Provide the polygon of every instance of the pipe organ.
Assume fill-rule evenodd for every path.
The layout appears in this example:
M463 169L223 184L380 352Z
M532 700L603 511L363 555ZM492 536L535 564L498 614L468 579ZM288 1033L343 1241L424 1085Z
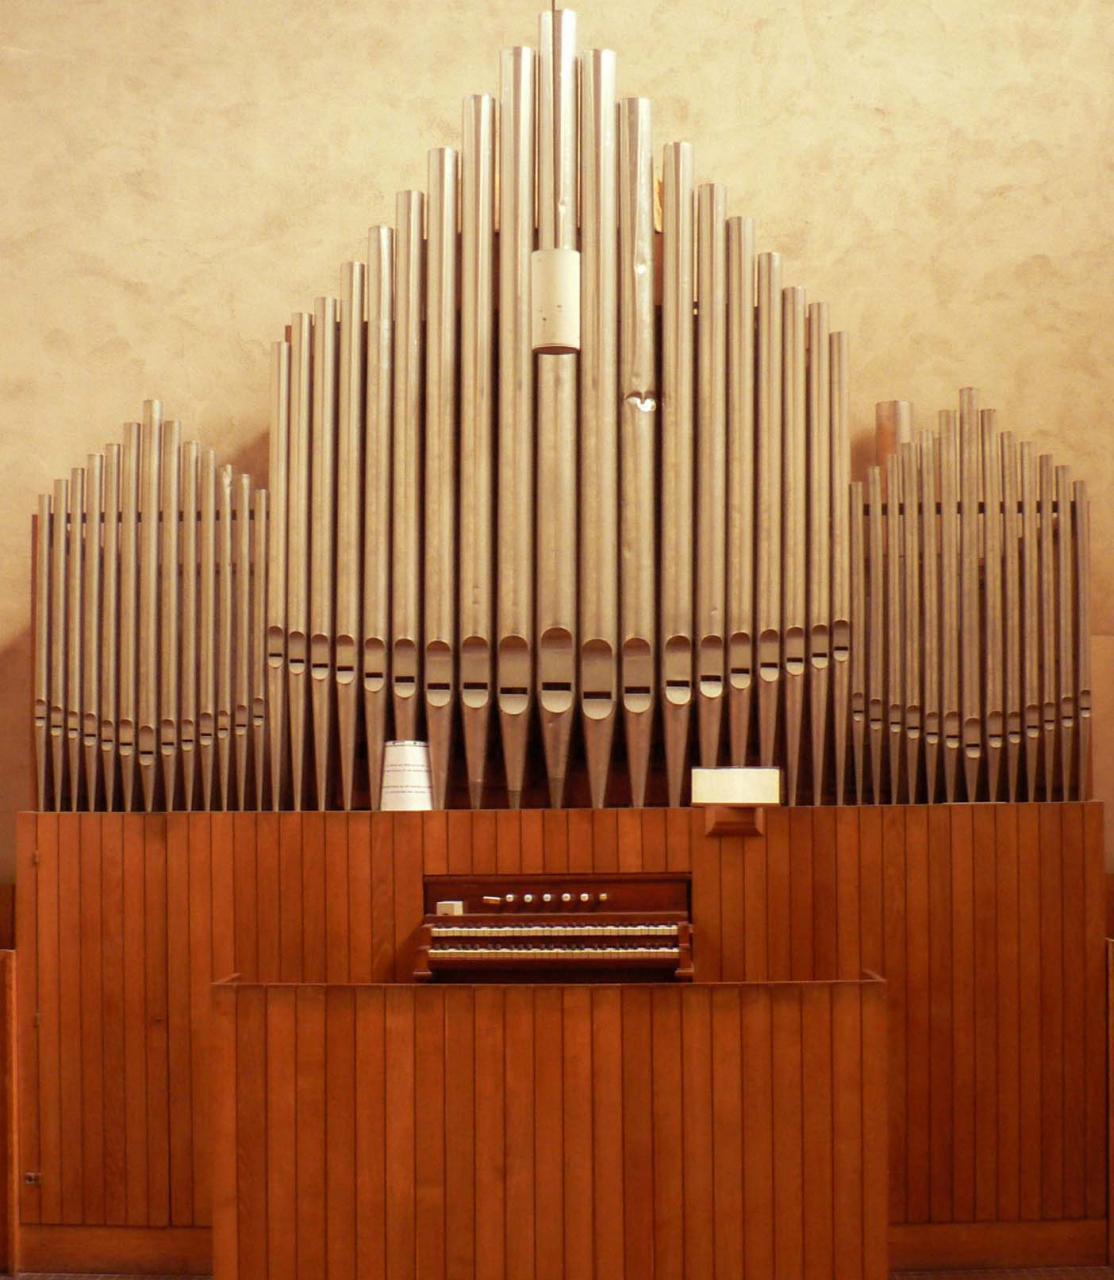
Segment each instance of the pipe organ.
M876 466L852 480L848 338L736 213L723 186L698 180L692 145L667 141L656 173L649 101L618 96L616 57L606 49L577 53L575 15L565 9L541 15L538 46L503 52L499 93L466 98L460 147L430 151L426 189L398 195L393 224L371 228L366 261L343 264L337 292L296 313L272 349L268 491L188 442L153 400L123 437L39 499L36 534L34 730L41 808L378 808L385 741L428 740L435 806L680 804L691 765L779 765L790 803L918 802L1086 797L1090 746L1089 537L1086 486L1003 427L970 387L927 429L903 400L877 406Z
M147 401L142 422L125 423L122 444L111 443L39 498L34 543L34 737L38 808L61 810L249 808L258 806L264 770L263 598L266 582L266 493L228 465L218 466L213 450L181 440L180 423L164 418L160 401Z

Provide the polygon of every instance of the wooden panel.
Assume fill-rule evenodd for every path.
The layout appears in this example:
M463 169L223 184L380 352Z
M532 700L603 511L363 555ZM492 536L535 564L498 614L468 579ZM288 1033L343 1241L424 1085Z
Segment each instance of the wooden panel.
M794 1274L885 1280L885 1249L870 1251L864 1241L885 1241L884 1198L866 1186L886 1159L884 1077L857 1064L883 1060L885 997L881 982L628 988L547 987L421 988L273 987L231 984L218 988L217 1059L237 1086L221 1104L216 1167L231 1186L217 1196L215 1233L221 1280L250 1276L279 1280L308 1274L328 1256L329 1276L457 1276L475 1260L476 1274L529 1280L731 1275L766 1280L774 1255ZM354 1076L332 1077L334 1058L345 1073L369 1063L385 1105L361 1107L352 1139L330 1154L327 1177L308 1166L322 1151L322 1082L330 1074L329 1105L348 1106ZM749 1119L763 1117L770 1141L758 1153L780 1153L771 1196L768 1162L755 1180L741 1178L750 1155ZM376 1218L386 1205L385 1251L357 1240L352 1207L366 1202ZM278 1183L271 1118L296 1151L294 1185ZM448 1189L460 1179L475 1180L476 1217L462 1216ZM668 1180L649 1139L676 1137ZM853 1215L836 1244L834 1206L837 1187L842 1208ZM609 1124L586 1086L590 1079L613 1104ZM446 1062L464 1032L477 1052ZM516 1070L499 1070L488 1049L496 1044ZM550 1145L545 1103L557 1118ZM757 1215L764 1181L767 1218ZM603 1204L591 1197L592 1184L601 1185ZM447 1124L449 1108L464 1124ZM449 1231L450 1214L464 1236Z
M152 1229L204 1227L210 1222L210 982L238 969L245 978L393 980L409 973L403 946L418 920L422 869L512 865L569 869L577 843L587 841L586 863L627 870L691 868L699 975L751 980L846 977L874 967L888 978L891 1148L898 1226L985 1225L991 1244L1008 1224L1104 1219L1107 1210L1105 894L1101 806L1092 803L773 812L763 837L705 839L698 813L660 810L585 812L575 833L566 812L333 815L42 815L20 819L18 849L20 1168L42 1177L18 1189L23 1226ZM600 988L591 1003L591 1051L566 1042L525 1094L498 1103L446 1094L445 1106L472 1115L476 1231L435 1264L509 1277L505 1245L549 1264L591 1239L597 1265L651 1266L656 1208L683 1226L679 1244L653 1261L666 1276L684 1265L685 1192L662 1152L702 1141L684 1122L704 1066L678 1060L669 1044L682 996L629 990L614 1004ZM559 1242L553 1222L527 1205L506 1237L502 1156L509 1121L525 1124L534 1148L556 1143L583 1164L582 1131L593 1133L591 1222L579 1179L559 1183L566 1223ZM509 1049L503 999L486 990L446 1038L502 1078L539 1014L511 1007ZM759 1271L774 1243L758 1177L765 1137L760 1114L751 1114L741 1163L758 1162L741 1185L741 1228L707 1237L714 1259L742 1254ZM596 1087L645 1099L645 1112L614 1114L571 1087L590 1067ZM383 1173L356 1154L362 1196L385 1213ZM599 1045L643 1038L646 1058L609 1066ZM714 1057L706 1099L713 1113L732 1106ZM775 1087L760 1061L743 1061L753 1100ZM846 1257L854 1248L833 1191L833 1251ZM511 1157L515 1178L555 1177L553 1165ZM723 1012L711 1006L711 1043L735 1053ZM713 1183L731 1200L724 1154L713 1141ZM741 992L739 1022L763 1018ZM626 1172L612 1192L598 1185L617 1166ZM360 1227L356 1252L378 1248Z

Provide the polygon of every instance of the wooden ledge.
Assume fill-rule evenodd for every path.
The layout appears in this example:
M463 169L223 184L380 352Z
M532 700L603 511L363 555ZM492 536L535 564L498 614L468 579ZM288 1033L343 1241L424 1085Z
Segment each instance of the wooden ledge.
M764 805L710 805L705 808L705 834L710 837L737 836L745 837L762 835L764 831Z

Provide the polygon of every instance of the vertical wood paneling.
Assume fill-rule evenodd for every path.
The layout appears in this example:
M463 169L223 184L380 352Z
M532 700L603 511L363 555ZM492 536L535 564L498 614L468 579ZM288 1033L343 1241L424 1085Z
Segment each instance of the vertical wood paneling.
M931 1215L931 1035L929 994L930 988L930 921L928 855L928 807L908 807L905 818L906 942L906 1048L907 1082L905 1154L906 1162L906 1215L909 1222L927 1222Z
M216 1112L215 1260L228 1280L288 1280L325 1265L331 1280L349 1277L512 1275L503 1252L536 1246L515 1276L522 1280L681 1275L686 1277L804 1275L833 1280L884 1280L884 994L878 983L801 986L462 988L223 986L216 993L217 1069L236 1086L221 1093ZM656 1056L679 1081L667 1127L678 1135L671 1183L660 1195L652 1163ZM526 1048L535 1068L520 1099L501 1065L510 1049ZM559 1097L561 1124L557 1153L549 1148L542 1108ZM531 1163L507 1164L524 1124ZM515 1224L512 1207L520 1192L530 1207L530 1225Z
M685 995L681 1004L682 1081L681 1088L683 1116L683 1153L685 1276L714 1275L715 1216L714 1178L711 990L702 986Z
M123 818L119 815L105 816L102 829L101 852L102 859L101 898L103 917L99 924L102 941L102 1002L104 1171L105 1224L119 1226L127 1221L125 1121L126 1114L123 919ZM191 1076L191 1134L198 1121L198 1106L192 1095L192 1058L186 1064Z
M631 809L618 811L616 819L617 837L617 853L618 869L622 872L640 872L643 868L643 816L642 811Z
M447 812L448 872L454 875L466 875L472 873L473 857L472 847L475 816L469 811L451 810Z
M667 866L667 840L666 811L657 809L644 809L642 813L642 869L647 872L664 871Z
M255 815L256 867L256 905L258 940L258 975L261 982L276 982L280 980L282 969L281 914L280 834L280 814L273 812L260 812Z
M882 813L878 807L872 806L858 810L860 843L860 912L861 962L864 970L878 974L885 974L882 872Z
M327 982L342 983L350 980L349 858L348 839L349 816L341 812L324 813L325 843L325 890L324 913L325 945L325 974Z
M465 1280L473 1275L476 1264L475 1235L475 1214L477 1167L475 1157L475 1084L477 1079L475 1051L475 1016L473 991L470 987L448 988L445 993L445 1033L444 1056L445 1084L445 1130L452 1140L445 1145L445 1204L446 1280ZM361 1089L366 1087L361 1074Z
M193 813L188 818L189 862L189 917L191 1052L190 1070L193 1128L193 1163L192 1178L195 1223L201 1225L211 1222L211 1173L212 1165L209 1121L211 1102L211 1040L209 1012L212 975L211 828L209 814Z
M175 1226L192 1226L194 1213L193 1178L193 1124L191 1023L189 845L189 815L182 813L167 814L166 880L167 912L168 1094L169 1115L170 1221Z
M596 1276L624 1276L626 1175L628 1154L638 1154L625 1145L629 1099L625 1089L623 1044L624 1026L623 996L619 987L596 987L590 993L591 1014L590 1041L592 1136L592 1212L593 1240L592 1257ZM641 1116L642 1133L649 1135L648 1111ZM650 1167L650 1152L646 1150L642 1168ZM570 1245L570 1258L578 1255Z
M755 984L740 991L743 1052L743 1129L746 1136L744 1147L744 1255L746 1276L774 1276L774 1199L771 1175L774 1157L773 1132L773 1082L771 990Z
M295 996L296 1038L295 1056L296 1068L295 1110L296 1139L295 1154L295 1219L297 1231L297 1276L302 1280L325 1275L325 1216L326 1192L325 991L319 987L298 987ZM409 1124L413 1125L413 1098L408 1096L405 1109Z
M417 1238L416 1263L418 1276L434 1279L445 1275L445 1003L443 990L433 989L416 1002L414 1039L415 1177L415 1226Z
M280 959L281 981L297 981L303 972L302 929L303 905L302 880L302 813L282 813L279 818L280 830Z
M394 826L393 815L389 813L374 813L371 818L371 908L372 982L387 982L393 980L395 971L394 853Z
M542 812L542 842L543 872L551 874L566 872L569 867L568 856L569 832L567 811L559 810L547 810Z
M883 1280L888 1271L888 1246L886 1226L888 1220L885 1145L889 1122L887 1082L885 1076L885 1058L877 1049L887 1037L887 1009L885 993L876 987L863 990L861 1014L863 1077L863 1104L862 1157L864 1272L865 1280Z
M370 982L372 973L372 884L371 861L371 828L369 814L349 814L347 825L348 858L347 913L349 924L349 961L351 982Z
M1063 866L1058 854L1061 838L1061 806L1048 802L1039 806L1040 826L1040 869L1041 1065L1042 1159L1041 1202L1043 1218L1060 1218L1064 1210L1064 1087L1063 920L1062 916Z
M1106 1084L1108 1075L1107 1037L1102 1034L1102 1016L1107 1004L1106 970L1096 940L1105 933L1105 886L1103 810L1099 804L1084 805L1085 917L1083 933L1086 939L1086 977L1087 1068L1086 1085L1087 1179L1086 1208L1088 1218L1100 1217L1107 1211L1108 1149L1103 1133L1103 1119L1108 1109Z
M775 1274L790 1276L803 1274L803 1183L802 1108L803 1096L800 989L795 985L782 984L772 988L771 1026L773 1075L773 1205Z
M327 1274L331 1280L356 1280L356 1061L355 995L353 989L338 987L326 991L325 1103L326 1165L326 1252Z
M422 834L422 815L417 813L397 813L394 824L394 911L395 981L411 981L414 970L415 933L420 925L423 909L423 890L422 875L423 857Z
M667 809L665 813L665 869L678 872L688 871L691 867L691 832L694 819L694 811L681 809ZM702 815L696 812L695 821L702 822Z
M486 1082L487 1088L476 1089L474 1097L475 1153L475 1240L476 1280L504 1280L507 1275L504 1234L506 1155L504 1107L505 1076L504 991L498 987L477 987L474 994L474 1046L475 1078Z
M974 916L973 912L974 884L972 812L969 807L952 808L951 852L952 862L952 1040L953 1062L952 1074L953 1214L956 1221L973 1221L975 1209L975 1091ZM891 1100L891 1125L897 1130L896 1104Z
M561 994L561 1059L563 1169L561 1194L565 1215L562 1244L564 1277L568 1280L593 1280L593 1245L595 1206L593 1195L593 1150L597 1141L593 1116L592 993L588 987L567 988ZM613 1171L604 1166L603 1178L611 1178Z
M597 873L612 873L618 870L618 813L615 809L592 810L593 867Z
M1086 1077L1087 1069L1086 1024L1086 933L1071 923L1085 920L1085 875L1083 837L1083 814L1079 805L1069 805L1061 813L1063 967L1062 972L1063 1040L1063 1128L1064 1138L1063 1213L1066 1218L1083 1218L1086 1210Z
M907 1080L907 992L908 988L907 909L908 888L905 809L887 807L882 814L884 922L884 971L893 983L887 988L888 1008L889 1076L896 1084L890 1092L891 1135L889 1168L890 1184L890 1215L894 1221L906 1221L908 1212L907 1190L908 1178L905 1135L908 1131Z
M230 1154L235 1172L236 1236L239 1280L260 1280L268 1274L268 1230L267 1089L259 1086L267 1079L267 995L263 988L247 988L236 994L235 1002L235 1029L234 1074L229 1078L235 1080L235 1148Z
M930 1147L931 1221L951 1222L954 1157L952 1137L953 1098L952 994L952 889L951 822L949 809L933 805L929 810L928 875L929 879L930 981L928 1004L930 1027Z
M716 1276L732 1277L744 1275L744 1237L743 1155L745 1140L742 1112L742 1044L740 994L736 987L716 987L711 993L712 1045L712 1082L711 1099L713 1136L714 1259Z
M525 810L520 812L521 848L521 871L527 874L541 874L544 870L544 827L542 810Z
M535 1258L535 1202L534 1095L535 1077L533 989L529 986L507 987L504 1003L504 1042L505 1208L506 1268L508 1278L530 1274Z
M972 813L973 827L974 1014L975 1044L975 1219L990 1222L997 1214L997 959L996 951L997 903L994 807L976 806Z
M1041 977L1040 850L1039 807L1030 804L1018 807L1019 900L1018 915L1019 945L1019 1083L1020 1097L1019 1126L1021 1150L1026 1154L1019 1170L1020 1215L1023 1220L1038 1220L1041 1215L1042 1149L1041 1103L1042 1093Z
M211 1114L214 1149L220 1156L215 1160L213 1189L213 1265L215 1274L236 1276L239 1268L238 1232L239 1154L237 1124L239 1104L237 1090L226 1088L215 1093L215 1104ZM237 1078L238 1019L239 991L226 987L213 994L213 1066L221 1079L232 1082ZM292 1270L286 1273L275 1271L276 1275L296 1273Z
M745 979L745 943L744 922L745 910L744 887L744 850L746 842L742 837L726 837L720 840L718 912L720 919L720 943L721 977L723 981L739 982Z
M42 815L19 823L19 1018L21 1167L41 1171L42 1185L19 1190L23 1222L197 1226L210 1221L210 981L236 971L294 981L409 977L405 944L421 915L421 863L459 869L486 840L491 867L568 868L575 845L593 870L691 867L700 976L786 980L792 973L851 977L873 961L888 977L891 1154L900 1160L904 1223L997 1223L1105 1216L1106 1003L1101 806L1068 804L846 809L772 814L765 837L706 839L695 811L394 815ZM443 1257L424 1255L431 1274L509 1276L527 1255L541 1274L622 1264L663 1276L727 1263L741 1250L753 1270L774 1247L760 1174L766 1137L753 1098L775 1090L772 1040L764 1063L745 1052L761 1014L739 992L740 1113L751 1112L737 1158L716 1117L732 1114L717 1045L733 1061L731 1022L718 1001L682 1014L683 993L601 989L563 999L486 989L452 1026L453 991L444 996L441 1105L430 1113L445 1155L423 1182L426 1198L459 1224ZM358 1146L366 1099L354 1082L352 1133L356 1191L386 1221L386 1159ZM814 1063L798 1105L804 1179L822 1175L804 1156L824 1100L821 1041L797 1046ZM455 1046L509 1092L488 1100L455 1092ZM831 1006L832 1150L848 1150L853 1119L840 1114L838 1022ZM450 1128L470 1135L476 1202L454 1211L450 1185L465 1180L467 1165L452 1166ZM845 1220L833 1184L831 1248L837 1260L866 1247ZM824 1189L803 1195L800 1239L817 1249L811 1225L827 1213ZM642 1062L609 1063L606 1047L630 1034L645 1038ZM739 1200L736 1225L703 1218L705 1176L712 1202ZM357 1061L335 1063L328 1049L320 1070L362 1080ZM356 1039L374 1069L375 1013ZM553 1059L537 1058L538 1034L563 1035ZM375 1257L374 1238L354 1225L355 1253ZM683 1174L696 1152L710 1154L692 1186ZM410 1263L417 1265L419 1200L413 1200ZM698 1030L682 1052L679 1027L688 1019ZM324 1114L324 1142L347 1122ZM417 1130L409 1137L413 1165L423 1142ZM510 1001L511 1039L504 1039L504 1000Z
M764 835L743 841L743 936L745 979L752 982L765 980L769 973L768 898L767 888L768 838Z
M591 810L574 809L567 812L568 848L568 871L573 872L591 872L594 868L593 825L593 815Z
M864 1116L861 1002L855 987L841 983L832 989L832 1053L833 1199L833 1261L835 1274L855 1277L863 1274L864 1191L862 1176L855 1176L863 1158Z
M565 1273L564 1247L565 1181L563 1174L566 1156L565 1098L563 1080L565 1048L562 991L557 987L539 987L533 992L534 1014L534 1035L537 1041L550 1047L550 1052L536 1055L534 1066L533 1138L536 1166L534 1173L535 1257L534 1272L539 1280L561 1280ZM574 1134L569 1155L577 1148ZM585 1136L590 1140L590 1127Z
M267 1252L270 1275L296 1277L298 1260L297 1233L297 1091L288 1085L298 1074L296 990L292 987L274 987L267 992L266 1111L267 1138L266 1153L268 1212ZM383 1044L382 1026L377 1029L377 1042ZM381 1127L376 1135L382 1147Z
M829 807L817 807L811 811L812 829L813 970L817 979L829 979L839 972L838 949L838 905L836 874L836 810ZM847 976L854 978L860 973L857 968Z
M28 812L17 815L16 882L17 947L16 958L18 1062L18 1150L20 1167L14 1171L19 1189L18 1210L20 1221L29 1225L38 1223L42 1217L42 1185L27 1182L22 1173L42 1170L39 1037L41 1031L39 970L40 962L38 881L40 860L36 817Z
M496 870L497 856L496 814L492 812L478 811L472 815L472 859L470 874L494 874ZM547 870L550 869L547 856Z
M516 810L499 811L495 815L496 872L500 874L517 874L521 872L521 829L520 812Z
M387 990L385 997L385 1037L387 1048L384 1089L386 1110L384 1123L386 1159L386 1277L390 1280L413 1280L415 1255L415 1186L414 990L402 986Z
M211 855L210 866L211 889L212 945L212 972L214 980L221 980L235 973L235 933L234 830L232 813L221 812L210 814Z
M305 812L301 819L301 895L302 967L300 981L319 982L326 978L326 943L325 814Z
M231 815L233 842L234 916L235 920L234 969L244 981L254 980L259 974L259 961L258 939L260 911L255 822L255 814L243 812Z
M70 1053L80 1053L82 1105L81 1142L82 1157L83 1223L101 1224L105 1222L103 1025L102 1008L102 824L90 813L80 815L80 936L79 951L81 992L80 997L81 1043L70 1047Z
M148 1224L156 1226L169 1225L169 1071L167 958L166 815L148 815L145 819L145 850L146 903L145 944L146 948L147 1068Z
M721 892L721 840L701 837L692 843L691 852L693 869L691 895L692 920L697 941L694 950L695 979L700 982L716 982L722 979Z
M785 981L790 979L792 971L790 920L791 895L790 876L789 816L787 811L775 810L766 815L766 841L767 943L768 949L766 978L773 981Z
M129 1225L144 1226L148 1223L148 1200L147 1083L148 1061L146 1038L147 1017L145 959L145 933L144 818L137 814L124 817L124 976L126 1143L127 1219Z
M835 821L835 850L837 957L836 976L846 979L857 978L864 966L861 950L862 941L860 923L860 856L858 811L847 806L834 809Z
M428 814L424 821L423 846L424 870L425 875L448 874L448 811L436 811Z
M613 1042L619 1035L626 1051L620 1055L622 1069L623 1181L623 1240L626 1277L653 1275L655 1244L655 1143L652 992L649 988L616 988L616 1003L621 1002L621 1028L615 1029L607 1024L614 1011L601 1001L602 1028L597 1022L597 1045L610 1029Z
M386 1275L386 1149L383 1136L386 1128L386 1069L385 994L382 986L356 990L354 998L355 1078L359 1085L355 1090L354 1134L356 1171L355 1186L356 1222L355 1270L358 1277Z
M803 1180L804 1235L803 1274L811 1280L824 1280L834 1274L834 1155L836 1150L834 1133L832 987L812 985L801 989Z
M997 1219L1016 1222L1020 1215L1020 1076L1019 1072L1020 1040L1018 903L1019 899L1017 805L1010 804L996 807L994 854L997 872L997 918L996 922L998 1034L996 1095L998 1156L997 1167Z
M58 897L58 1007L60 1043L59 1106L61 1141L61 1221L67 1224L80 1224L83 1219L83 1152L81 1042L81 947L80 818L75 814L61 814L58 819L57 871Z
M814 938L815 933L813 867L812 810L807 807L790 810L789 839L789 874L790 886L789 899L790 921L789 937L790 955L789 975L795 980L802 981L812 980L815 971Z

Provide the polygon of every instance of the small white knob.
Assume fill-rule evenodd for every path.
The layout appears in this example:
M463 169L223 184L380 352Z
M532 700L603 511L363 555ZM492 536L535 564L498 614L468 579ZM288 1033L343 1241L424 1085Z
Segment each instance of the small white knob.
M523 895L523 902L526 904L532 904L535 900L535 895L528 893Z
M570 893L566 892L561 895L561 902L568 903L572 901L572 894Z
M586 903L590 902L591 898L590 894L586 892L582 892L579 896L581 902Z

